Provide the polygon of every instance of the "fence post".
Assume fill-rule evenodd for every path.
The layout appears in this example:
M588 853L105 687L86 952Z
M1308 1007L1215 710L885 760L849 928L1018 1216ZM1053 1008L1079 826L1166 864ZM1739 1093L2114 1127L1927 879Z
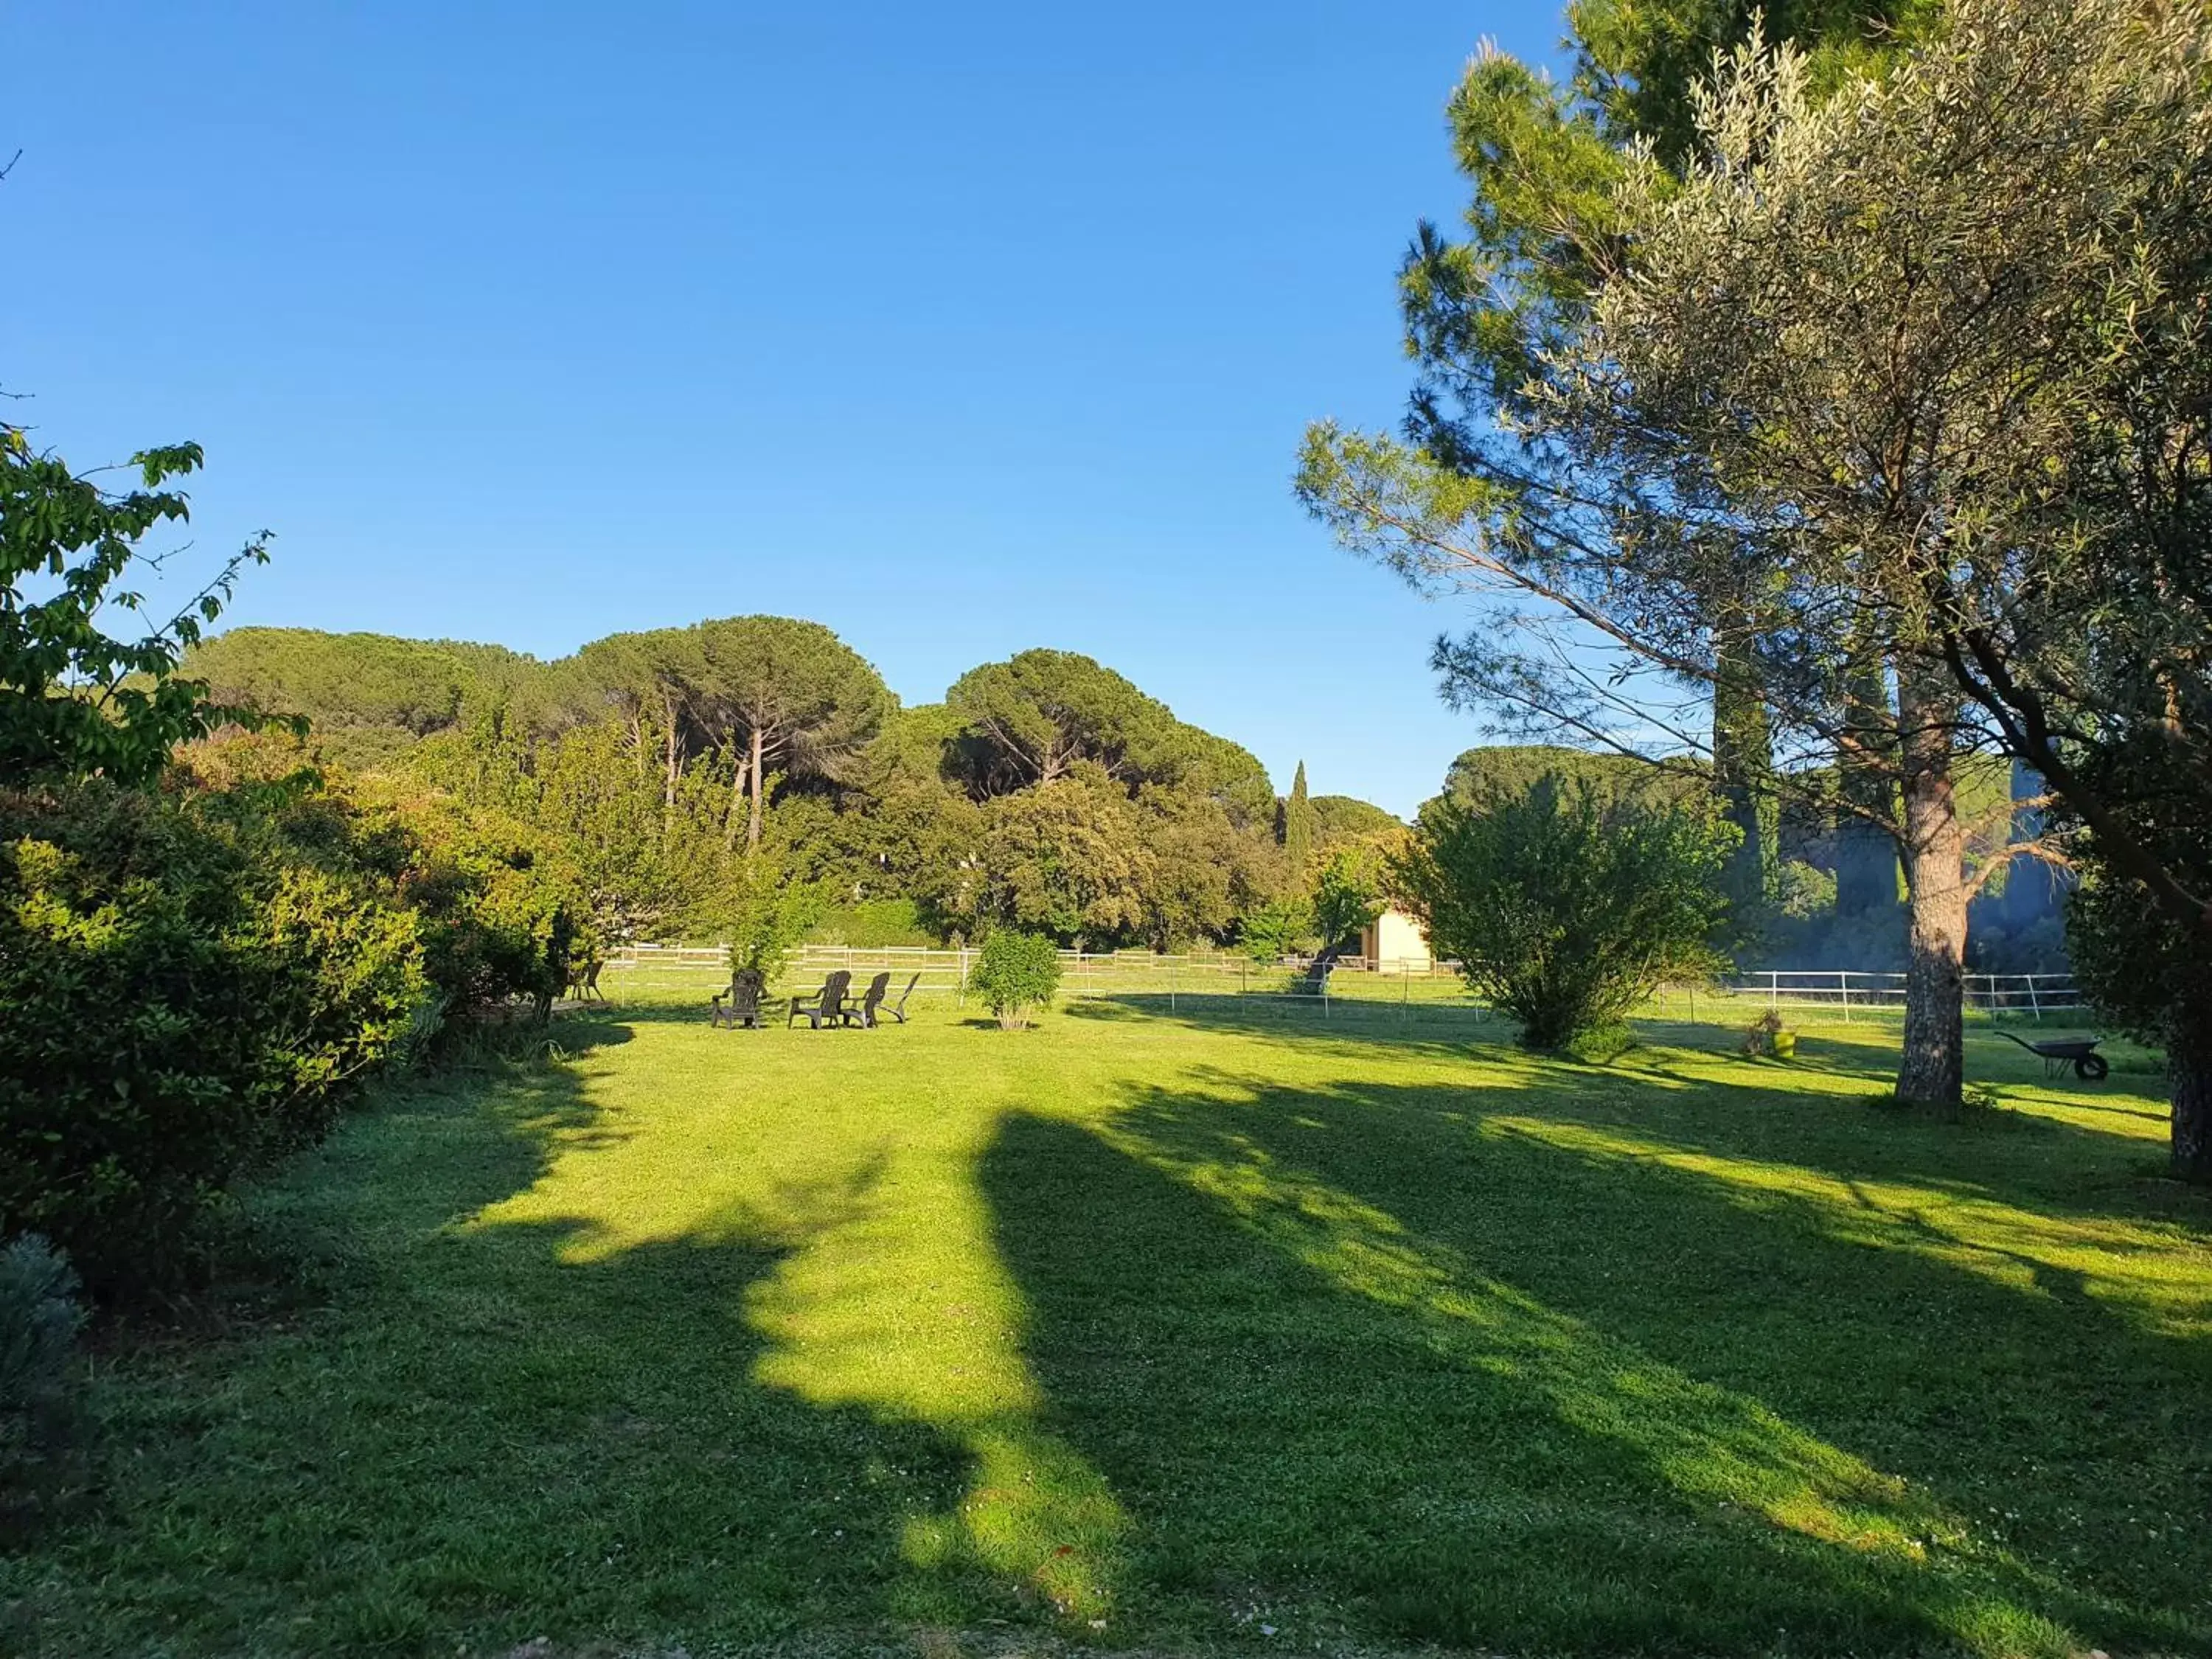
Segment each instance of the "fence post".
M1849 977L1849 970L1838 970L1842 1000L1842 1016L1844 1023L1850 1023L1850 1012Z
M1169 963L1170 1012L1174 1012L1176 1008L1176 997L1178 975L1176 962L1171 957Z
M1410 963L1401 963L1401 1006L1407 1018L1410 1018Z
M2035 975L2032 974L2026 975L2027 987L2031 1003L2033 1018L2039 1024L2041 1016Z
M1778 970L1770 970L1770 1010L1778 1008Z

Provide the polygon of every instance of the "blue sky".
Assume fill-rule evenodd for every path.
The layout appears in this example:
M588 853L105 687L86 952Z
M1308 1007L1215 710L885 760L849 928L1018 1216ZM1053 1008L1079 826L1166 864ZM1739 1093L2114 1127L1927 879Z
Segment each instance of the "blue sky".
M933 701L963 669L1035 644L1087 652L1263 758L1284 788L1302 757L1314 787L1410 811L1476 730L1438 705L1425 661L1431 639L1466 619L1337 550L1288 495L1295 445L1309 419L1394 422L1410 376L1398 348L1393 269L1419 217L1457 215L1442 100L1480 37L1542 54L1559 32L1555 11L1480 5L1308 3L1053 7L137 4L0 8L0 155L24 152L0 194L11 293L0 327L0 388L32 396L11 412L79 465L187 436L209 451L195 493L194 556L209 561L266 526L277 558L249 577L229 621L494 641L550 656L605 633L757 611L810 617L837 629L908 702Z

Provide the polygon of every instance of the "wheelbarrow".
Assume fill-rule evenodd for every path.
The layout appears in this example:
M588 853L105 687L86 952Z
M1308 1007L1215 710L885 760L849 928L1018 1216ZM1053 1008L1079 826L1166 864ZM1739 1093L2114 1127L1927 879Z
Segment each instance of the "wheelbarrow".
M2044 1060L2046 1078L2055 1075L2069 1062L2077 1078L2085 1080L2101 1080L2109 1075L2109 1061L2095 1052L2100 1040L2095 1037L2053 1039L2034 1042L2025 1040L2007 1030L1998 1033Z

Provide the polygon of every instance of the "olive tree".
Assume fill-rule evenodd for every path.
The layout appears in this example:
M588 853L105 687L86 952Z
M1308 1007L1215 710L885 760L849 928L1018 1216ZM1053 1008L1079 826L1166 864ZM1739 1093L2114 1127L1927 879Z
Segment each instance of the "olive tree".
M1962 739L1996 741L2039 769L2112 875L2203 945L2212 931L2195 840L2164 830L2177 778L2201 802L2212 779L2212 633L2207 601L2204 325L2212 264L2203 205L2212 175L2212 112L2203 71L2212 35L2200 8L2148 11L2122 0L1952 0L1924 42L1887 75L1817 99L1796 52L1748 45L1698 102L1705 150L1679 179L1648 164L1629 170L1614 195L1619 226L1632 246L1535 398L1536 419L1613 486L1605 501L1615 543L1672 594L1714 588L1714 547L1757 546L1735 582L1792 624L1767 655L1772 682L1814 703L1857 678L1887 678L1899 718L1881 753L1896 765L1913 908L1913 981L1955 979L1966 921L1953 757ZM2185 1173L2207 1174L2205 1088L2176 1077L2175 1159ZM1934 1052L1938 1035L1907 1015L1906 1067ZM2212 1044L2179 1042L2177 1068Z

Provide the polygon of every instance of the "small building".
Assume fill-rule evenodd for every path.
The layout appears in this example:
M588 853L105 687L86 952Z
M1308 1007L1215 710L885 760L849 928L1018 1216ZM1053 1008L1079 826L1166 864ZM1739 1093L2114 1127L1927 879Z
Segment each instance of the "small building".
M1385 908L1361 933L1360 952L1370 966L1381 970L1409 968L1425 970L1432 963L1432 956L1425 930L1417 919L1394 907Z

